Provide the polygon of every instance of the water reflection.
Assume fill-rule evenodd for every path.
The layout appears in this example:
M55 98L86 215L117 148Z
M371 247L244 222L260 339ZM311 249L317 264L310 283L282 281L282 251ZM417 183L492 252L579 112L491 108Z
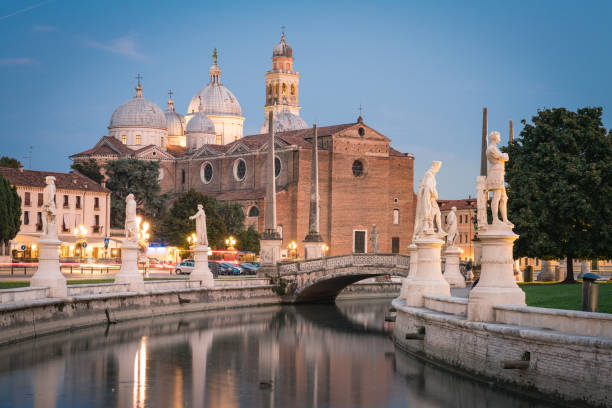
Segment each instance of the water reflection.
M403 353L395 351L387 333L383 332L383 316L389 305L389 300L343 301L336 305L320 305L293 307L268 307L212 312L175 317L163 317L77 331L69 334L45 337L0 349L0 407L252 407L541 407L550 406L507 393L424 364Z

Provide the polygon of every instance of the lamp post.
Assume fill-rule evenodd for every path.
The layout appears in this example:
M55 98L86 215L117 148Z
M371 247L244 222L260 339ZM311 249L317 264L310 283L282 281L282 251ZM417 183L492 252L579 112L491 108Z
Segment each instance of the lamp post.
M231 236L225 240L226 245L228 250L234 250L234 246L236 243L237 242L235 238Z
M295 241L291 241L288 246L289 250L290 250L290 254L292 254L292 257L297 258L297 253L296 248L297 250L297 245Z
M73 229L73 234L78 237L80 241L82 241L81 245L80 246L80 250L77 244L75 252L76 255L83 256L87 254L85 254L86 242L86 237L88 233L88 232L85 226L81 224ZM85 243L85 245L82 244Z
M322 244L322 248L323 256L326 256L327 254L327 250L328 252L329 248L326 244Z

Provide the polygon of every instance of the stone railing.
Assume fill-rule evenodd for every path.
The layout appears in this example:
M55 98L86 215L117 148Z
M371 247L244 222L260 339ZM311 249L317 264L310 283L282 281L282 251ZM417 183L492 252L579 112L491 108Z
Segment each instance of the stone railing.
M409 269L410 257L406 255L396 254L351 254L347 255L332 256L324 258L309 260L305 260L279 263L278 268L279 274L282 276L319 271L334 270L351 267L377 267L390 269L390 272L394 272L401 271L405 273Z

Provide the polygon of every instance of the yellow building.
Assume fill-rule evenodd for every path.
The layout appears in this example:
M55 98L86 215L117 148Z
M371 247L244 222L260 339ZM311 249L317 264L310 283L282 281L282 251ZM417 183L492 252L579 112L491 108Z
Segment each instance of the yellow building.
M438 200L438 204L445 224L452 207L456 207L457 225L457 229L458 235L455 243L461 251L460 260L474 260L474 241L476 231L474 228L474 220L476 216L477 208L476 199L470 197L466 199L454 200Z

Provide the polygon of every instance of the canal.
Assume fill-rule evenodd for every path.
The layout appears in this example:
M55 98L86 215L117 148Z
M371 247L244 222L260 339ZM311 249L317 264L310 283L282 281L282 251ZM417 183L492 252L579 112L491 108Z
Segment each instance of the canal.
M0 347L0 407L217 407L221 408L242 407L495 407L551 407L555 405L530 399L423 363L396 349L383 322L390 299L338 301L336 305L276 306L215 311L134 321L74 331Z

